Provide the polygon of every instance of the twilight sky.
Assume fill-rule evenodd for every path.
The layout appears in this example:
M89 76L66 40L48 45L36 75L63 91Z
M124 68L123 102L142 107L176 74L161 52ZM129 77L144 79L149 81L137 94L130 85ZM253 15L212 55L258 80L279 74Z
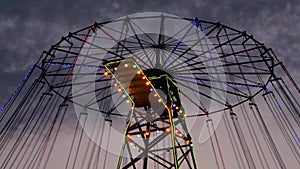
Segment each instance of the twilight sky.
M100 22L114 19L129 14L139 12L163 12L173 14L182 17L192 18L197 16L201 19L211 21L219 21L224 24L231 27L246 31L260 41L273 48L277 55L281 57L291 74L294 75L295 80L300 79L300 75L296 73L300 71L300 57L298 56L300 52L300 42L298 39L300 36L300 4L299 0L259 0L255 1L229 0L191 0L187 1L179 0L153 0L149 1L135 0L126 0L118 1L112 0L84 1L76 2L68 0L57 2L46 0L37 1L33 0L21 1L23 0L1 0L0 11L0 52L1 56L0 69L0 103L4 102L24 76L30 65L34 64L43 51L49 49L51 45L57 42L61 37L95 22Z
M47 50L69 32L73 32L94 23L95 21L100 22L111 20L130 14L140 12L162 12L171 14L186 18L193 18L197 16L199 19L216 22L220 21L223 24L251 34L259 41L265 43L267 47L272 47L275 52L283 61L289 71L296 81L300 84L300 39L300 1L298 0L201 0L126 0L119 1L113 0L84 0L76 2L69 0L58 2L51 0L0 0L0 80L0 107L23 78L30 66L34 64L44 50Z

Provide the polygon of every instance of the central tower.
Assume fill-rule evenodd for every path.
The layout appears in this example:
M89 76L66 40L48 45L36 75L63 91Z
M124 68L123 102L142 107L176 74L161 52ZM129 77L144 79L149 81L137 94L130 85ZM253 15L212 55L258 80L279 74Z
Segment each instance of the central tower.
M191 136L189 135L185 119L186 115L180 99L180 91L177 83L170 74L162 70L155 68L142 70L136 62L131 58L113 61L104 64L106 68L105 74L115 80L120 87L118 91L124 93L128 99L127 102L131 103L131 109L128 115L127 124L124 131L124 140L117 168L121 168L121 164L124 168L136 168L139 162L145 169L152 163L157 166L161 166L165 168L197 168L193 151L193 144Z

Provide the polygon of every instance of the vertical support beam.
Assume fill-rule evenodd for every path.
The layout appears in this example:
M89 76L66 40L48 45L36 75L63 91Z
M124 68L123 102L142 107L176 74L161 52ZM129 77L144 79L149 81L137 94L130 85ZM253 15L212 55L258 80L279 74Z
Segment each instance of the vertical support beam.
M173 152L173 156L175 168L177 169L179 168L177 156L176 144L175 139L175 127L173 119L172 112L169 107L165 107L168 109L169 117L169 119L171 131L172 146Z
M162 13L161 15L160 31L160 32L158 40L158 47L156 49L156 60L155 67L157 68L161 68L161 51L163 48L162 43L163 45L164 38L163 33L164 35L164 17Z
M220 168L219 165L218 158L217 160L216 152L214 147L214 143L211 135L213 134L211 133L215 131L213 131L211 132L210 128L212 121L210 118L206 120L206 123L209 135L210 135L210 140L212 147L214 156L216 163L218 169Z
M267 140L269 143L274 155L275 155L275 157L280 166L281 169L286 169L286 167L281 157L279 152L278 151L274 142L268 129L266 124L265 123L261 114L256 103L252 102L251 102L250 106L254 106L257 113L259 119L263 127L264 134L266 135ZM266 93L263 95L271 93L269 92L270 93Z
M146 137L145 142L145 147L143 161L143 169L147 169L148 163L148 153L149 149L148 144L149 146L149 140L151 133L150 131L149 134L144 137ZM146 117L147 120L146 129L148 132L150 129L150 121L149 117ZM150 112L148 108L149 107L145 107L145 110L147 115L151 113Z

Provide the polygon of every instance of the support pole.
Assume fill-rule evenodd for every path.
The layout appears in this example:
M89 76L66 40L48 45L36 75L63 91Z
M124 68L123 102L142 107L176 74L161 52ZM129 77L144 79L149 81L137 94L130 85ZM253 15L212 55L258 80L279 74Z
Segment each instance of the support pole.
M254 162L252 157L248 146L243 133L240 125L238 121L237 115L234 113L233 112L232 108L230 111L230 115L237 134L239 140L243 151L249 168L252 169L256 169Z

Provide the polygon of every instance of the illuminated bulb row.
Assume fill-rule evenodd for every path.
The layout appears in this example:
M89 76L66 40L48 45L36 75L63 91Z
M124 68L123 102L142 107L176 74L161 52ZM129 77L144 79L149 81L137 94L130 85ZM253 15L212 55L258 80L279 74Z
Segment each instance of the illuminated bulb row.
M144 133L147 137L148 135L149 137L150 133L149 131L145 131ZM129 138L132 136L129 134L127 134L126 137ZM138 134L135 136L140 137L141 137L141 134ZM158 130L157 130L158 132L160 131Z
M179 132L176 128L175 133L180 137L184 136L182 135L184 134L180 133Z
M191 147L193 147L194 146L192 142L192 140L186 140L186 144L187 144Z
M147 80L146 85L149 86L150 84L149 80L148 82ZM142 73L139 69L139 71L137 71L137 74L141 74ZM145 80L146 78L146 76L143 76L142 79ZM152 88L152 90L153 90L153 89Z
M147 136L151 135L150 134L150 132L148 131L144 131L146 132L142 132ZM136 134L136 137L140 138L141 136L141 134ZM129 138L132 136L129 134L127 134L126 137ZM156 133L160 133L160 130L156 130ZM167 127L166 131L170 131L169 127L168 129Z
M182 133L177 133L180 131L176 130L175 129L176 134L180 137L184 136L183 135ZM143 133L147 136L151 135L150 134L150 133L151 132L147 131ZM165 130L166 132L170 132L170 128L166 128ZM125 136L129 138L132 136L129 134L128 134ZM141 134L139 134L135 135L139 138L141 137ZM190 142L190 140L186 140L186 143L189 144ZM161 131L157 130L156 129L156 133L159 133Z
M127 64L124 64L125 69L126 68L130 66L126 63ZM137 68L137 64L136 66L135 64L131 67L136 68Z
M179 132L176 128L175 133L180 137L184 136L182 135L184 134L180 133ZM170 128L166 128L165 130L166 132L170 132Z
M105 71L104 74L106 76L109 74L108 71ZM126 62L126 64L124 64L124 67L127 68L129 66ZM119 69L116 67L113 68L115 71ZM137 68L137 67L134 63L133 68ZM138 71L138 75L139 74L142 72Z
M134 148L136 148L136 145L132 142L130 142L130 145Z
M117 90L118 92L122 92L122 88L118 88ZM130 100L128 99L127 98L126 103L130 103ZM121 96L124 98L127 96L124 94ZM133 107L130 109L133 110L135 108ZM117 86L116 82L114 85L115 86Z
M191 140L186 140L186 144L190 144L191 142Z
M104 76L108 76L110 74L108 73L110 72L106 71L104 72ZM115 71L119 69L116 67L113 68Z
M175 103L174 105L173 103L172 108L176 108L174 109L179 110L180 109L178 105L177 107Z
M147 80L146 85L149 86L150 84L149 80L148 82ZM143 76L142 79L145 80L146 78L146 76ZM137 71L139 72L141 71ZM138 73L138 74L139 74L140 73Z

